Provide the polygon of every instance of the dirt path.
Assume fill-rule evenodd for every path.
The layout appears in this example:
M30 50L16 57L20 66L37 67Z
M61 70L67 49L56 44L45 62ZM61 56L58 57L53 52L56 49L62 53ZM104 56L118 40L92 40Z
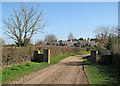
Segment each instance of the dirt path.
M13 82L13 84L88 84L88 81L85 74L84 69L81 62L83 61L82 57L88 56L90 54L84 54L86 55L81 55L71 56L60 61L59 63L52 66L46 68L38 72L36 72L28 76L27 76L16 82Z

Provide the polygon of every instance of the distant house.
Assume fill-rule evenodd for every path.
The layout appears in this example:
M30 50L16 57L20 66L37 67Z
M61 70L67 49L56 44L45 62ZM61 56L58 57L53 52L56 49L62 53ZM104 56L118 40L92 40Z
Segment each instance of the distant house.
M77 43L77 41L72 42L66 41L61 42L67 46L74 46L75 43Z
M95 46L97 46L97 43L94 41L90 41L89 44Z
M79 40L80 46L86 46L88 42L85 40Z
M87 46L85 45L89 46L94 45L92 46L97 46L97 43L94 41L89 41L83 40L79 40L81 46Z
M82 47L89 46L94 45L92 46L97 46L97 43L94 41L90 41L89 39L87 40L74 40L60 41L56 41L48 43L51 45L62 46L75 46Z

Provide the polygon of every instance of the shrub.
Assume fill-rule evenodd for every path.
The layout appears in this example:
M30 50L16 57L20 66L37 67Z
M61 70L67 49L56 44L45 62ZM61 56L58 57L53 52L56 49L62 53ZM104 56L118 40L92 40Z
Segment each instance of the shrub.
M113 50L113 45L117 43L117 38L115 38L109 37L108 41L105 45L104 47L107 49Z
M40 52L43 52L44 49L50 49L50 53L51 57L54 57L55 56L64 54L69 53L73 53L86 51L86 48L74 47L57 46L48 46L50 45L44 46L39 46L41 45L34 46L30 45L32 46L22 47L3 47L2 50L2 66L7 67L5 66L10 66L14 64L17 64L29 62L31 61L32 58L33 60L34 55L34 51L38 50L40 48L42 51Z

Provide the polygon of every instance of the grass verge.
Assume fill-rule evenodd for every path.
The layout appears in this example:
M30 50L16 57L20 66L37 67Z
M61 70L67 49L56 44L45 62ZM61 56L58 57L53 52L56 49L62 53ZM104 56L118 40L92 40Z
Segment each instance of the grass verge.
M119 70L120 66L112 64L108 65L104 65L94 64L90 64L90 56L83 58L85 59L84 63L86 63L85 67L86 67L88 79L89 79L91 84L96 85L96 84L103 85L109 84L111 86L112 85L116 85L116 86L120 85L120 68Z
M2 69L2 83L5 84L9 83L22 77L28 75L33 72L41 70L44 68L45 68L49 66L57 63L61 60L67 57L81 54L87 54L91 52L79 52L77 53L70 53L62 55L57 56L50 58L50 64L49 64L45 62L40 63L34 62L26 63L24 64L14 65L11 67L6 68Z

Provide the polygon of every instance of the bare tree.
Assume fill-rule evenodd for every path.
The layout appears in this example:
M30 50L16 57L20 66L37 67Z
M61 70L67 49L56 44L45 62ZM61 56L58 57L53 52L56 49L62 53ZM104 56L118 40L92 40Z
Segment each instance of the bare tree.
M70 32L68 36L68 40L74 39L74 37L72 33Z
M110 32L110 36L113 37L117 38L119 34L119 31L118 26L114 26L114 28L113 26Z
M5 43L5 42L1 37L0 39L0 45L4 45Z
M57 38L55 35L51 34L47 35L46 34L44 41L45 43L49 43L58 39Z
M42 40L40 40L38 39L35 44L36 45L44 45L44 41Z
M39 4L37 5L33 5L29 3L21 3L20 8L17 10L13 9L13 14L11 14L11 15L7 20L5 19L3 20L5 32L9 38L12 38L18 46L26 46L29 42L33 35L39 33L37 32L42 32L42 31L45 27L47 24L48 23L44 20L43 15L43 11L39 9Z
M102 41L103 42L107 42L108 36L109 38L110 30L108 26L100 26L96 28L95 31L96 38Z

